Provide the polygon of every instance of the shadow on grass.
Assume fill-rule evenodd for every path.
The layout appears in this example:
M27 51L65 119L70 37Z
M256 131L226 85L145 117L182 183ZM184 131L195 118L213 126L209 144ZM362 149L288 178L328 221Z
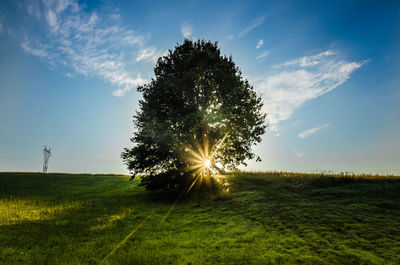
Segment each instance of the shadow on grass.
M380 258L383 253L387 253L386 258L396 262L400 261L396 255L394 249L400 250L400 234L398 229L400 221L396 216L400 216L400 178L395 176L380 176L374 178L370 176L337 176L311 175L307 176L294 174L254 174L241 173L237 174L230 174L228 178L234 192L226 202L237 214L262 225L266 231L287 234L295 234L304 241L305 246L314 251L321 257L332 255L332 250L336 251L337 263L365 262L369 263L372 260L363 260L362 253L369 253L374 256L373 260L379 263L384 262Z

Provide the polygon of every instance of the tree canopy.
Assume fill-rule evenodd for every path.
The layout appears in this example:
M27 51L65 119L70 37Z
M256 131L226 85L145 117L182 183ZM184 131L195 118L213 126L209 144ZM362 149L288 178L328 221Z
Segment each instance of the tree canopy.
M133 148L125 148L121 155L128 168L134 175L143 174L140 184L151 190L173 188L187 184L198 174L202 174L205 170L212 171L222 171L228 169L233 169L244 163L246 159L252 159L256 156L251 149L252 145L261 141L261 136L266 130L265 120L266 116L262 111L263 103L247 80L243 78L241 71L235 64L231 57L222 56L217 43L201 40L194 42L185 38L183 44L176 46L174 50L170 50L167 55L159 58L154 69L155 77L147 84L138 87L138 91L142 93L143 98L139 102L140 109L134 116L135 131L131 140L134 144Z

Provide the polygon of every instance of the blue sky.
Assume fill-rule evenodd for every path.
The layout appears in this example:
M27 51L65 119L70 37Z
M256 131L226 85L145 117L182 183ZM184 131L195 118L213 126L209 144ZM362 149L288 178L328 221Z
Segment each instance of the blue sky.
M249 162L247 170L318 171L322 170L388 173L400 174L400 64L400 1L215 1L114 1L45 0L41 1L1 1L0 9L0 171L41 171L43 145L51 146L50 172L91 172L128 173L120 158L121 149L131 146L129 139L133 131L132 116L137 109L139 97L135 86L148 82L152 77L156 59L185 38L217 41L224 54L231 55L258 93L263 98L270 125L261 143L253 148L263 162Z

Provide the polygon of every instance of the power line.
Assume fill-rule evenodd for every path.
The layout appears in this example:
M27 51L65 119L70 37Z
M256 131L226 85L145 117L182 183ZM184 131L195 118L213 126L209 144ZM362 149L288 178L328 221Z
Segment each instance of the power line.
M43 151L44 158L43 167L43 173L47 173L49 159L51 155L51 150L46 148L46 145Z

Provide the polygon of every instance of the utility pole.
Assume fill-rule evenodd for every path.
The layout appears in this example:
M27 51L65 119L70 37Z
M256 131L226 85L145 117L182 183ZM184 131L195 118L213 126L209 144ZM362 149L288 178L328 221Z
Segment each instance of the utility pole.
M43 151L44 158L43 167L43 173L47 173L49 159L51 155L51 152L50 147L48 150L46 146L45 147Z

